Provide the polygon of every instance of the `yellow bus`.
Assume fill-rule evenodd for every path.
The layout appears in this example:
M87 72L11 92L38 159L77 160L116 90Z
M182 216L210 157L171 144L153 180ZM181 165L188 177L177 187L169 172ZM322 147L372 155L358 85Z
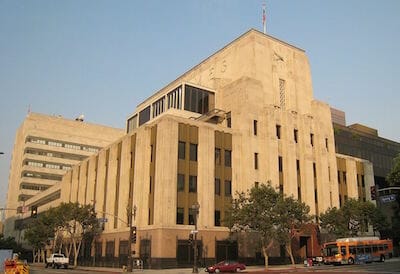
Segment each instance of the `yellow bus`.
M352 238L342 238L338 239L334 242L328 242L323 245L323 255L325 264L343 264L366 263L377 261L384 262L387 258L391 258L393 253L393 245L392 240L381 240L377 237L354 237Z

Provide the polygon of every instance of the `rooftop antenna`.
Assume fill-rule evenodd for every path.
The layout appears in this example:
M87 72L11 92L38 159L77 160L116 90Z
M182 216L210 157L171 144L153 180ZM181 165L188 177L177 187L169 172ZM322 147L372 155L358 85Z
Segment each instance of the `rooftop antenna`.
M266 34L266 4L265 1L262 5L262 19L263 29L263 33Z

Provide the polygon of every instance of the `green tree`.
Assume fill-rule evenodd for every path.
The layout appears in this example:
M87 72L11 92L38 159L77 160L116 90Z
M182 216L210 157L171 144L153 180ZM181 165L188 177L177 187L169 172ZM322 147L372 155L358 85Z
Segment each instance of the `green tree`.
M387 176L386 179L392 187L393 186L400 186L400 154L394 159L393 164L393 166L391 170Z
M333 234L337 237L353 237L359 235L364 235L367 231L369 225L372 225L374 230L382 231L388 228L388 223L382 212L372 203L368 201L365 202L360 200L352 199L348 199L345 203L339 210L335 207L328 210L320 215L320 224L322 228Z
M256 232L260 235L262 252L265 259L265 268L268 269L268 261L270 250L275 242L285 245L293 263L294 263L291 247L291 243L295 233L299 231L304 223L310 221L310 216L308 216L309 208L303 203L301 203L291 197L285 197L278 192L269 184L263 184L257 187L254 187L247 192L237 193L238 197L232 201L232 208L229 212L228 217L224 222L234 230L239 230Z

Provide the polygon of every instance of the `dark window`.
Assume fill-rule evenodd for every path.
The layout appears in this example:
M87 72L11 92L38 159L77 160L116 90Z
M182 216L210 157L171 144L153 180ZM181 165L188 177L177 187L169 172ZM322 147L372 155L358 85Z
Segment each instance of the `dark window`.
M343 181L346 185L347 183L347 177L346 179L347 175L346 177L346 173L347 172L343 171Z
M314 192L315 196L315 203L318 203L318 194L316 188Z
M298 185L298 190L297 188L298 194L298 199L300 203L301 201L301 189Z
M183 142L179 141L178 146L178 159L185 159L185 142Z
M325 141L326 149L329 150L328 145L328 138L325 138Z
M220 179L219 178L215 178L215 195L220 195L221 187L220 183Z
M341 171L337 171L338 183L339 185L341 183L340 172Z
M141 111L139 113L139 126L140 126L150 120L150 106L147 107Z
M149 186L149 193L152 193L152 178L150 175Z
M177 190L178 192L182 192L184 191L185 181L185 175L183 174L178 174L177 186Z
M257 135L257 120L254 120L253 123L253 134L256 135Z
M231 181L227 180L225 180L225 196L231 196Z
M227 127L230 128L231 128L232 124L231 126L231 112L228 112L226 115Z
M298 160L296 160L296 168L299 173L300 171L300 161Z
M279 172L282 172L283 170L283 161L281 156L279 156L278 159L278 164Z
M197 192L197 176L189 176L189 192Z
M310 135L310 142L311 146L314 146L314 135L312 132Z
M298 130L296 129L294 129L294 139L295 143L298 143Z
M315 179L317 176L316 167L316 163L313 163L313 173Z
M255 187L258 188L259 186L259 182L255 182Z
M363 187L365 187L365 180L364 175L361 175L362 188Z
M211 95L213 95L212 93L205 90L187 85L185 85L185 104L184 106L185 110L186 110L198 113L203 114L207 113L209 111L210 99Z
M150 159L152 163L153 161L153 145L151 145L151 159ZM131 154L132 154L132 153L131 152Z
M281 126L280 125L276 125L276 135L279 140L281 137Z
M215 148L215 163L216 165L220 165L221 163L221 149L217 148Z
M220 211L216 210L215 213L215 226L221 226L221 220Z
M192 144L191 142L190 147L190 160L193 161L197 161L197 144Z
M225 166L230 167L231 167L231 151L229 150L225 150L224 157L225 155L224 159L225 157Z
M184 224L184 208L177 208L177 218L176 223L179 224Z
M258 169L258 153L254 153L254 168L257 169Z

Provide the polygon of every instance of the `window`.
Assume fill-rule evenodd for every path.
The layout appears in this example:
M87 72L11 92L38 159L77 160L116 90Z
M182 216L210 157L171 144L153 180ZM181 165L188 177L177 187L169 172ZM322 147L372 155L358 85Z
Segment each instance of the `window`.
M337 171L338 183L339 185L341 183L340 172L341 171Z
M215 213L214 218L215 216L214 222L215 224L213 225L217 226L221 226L221 218L220 214L221 215L219 210L216 210Z
M189 192L193 192L193 193L197 192L197 176L194 176L190 175L189 178Z
M216 165L220 165L221 163L221 149L217 148L215 148L215 163Z
M329 151L328 140L328 138L325 138L325 143L327 151Z
M317 177L316 168L316 163L313 163L313 173L315 179Z
M214 94L208 91L202 89L187 85L185 85L185 99L184 108L185 110L202 114L208 113L210 105L213 105L214 95Z
M185 184L185 175L183 174L178 174L177 183L177 191L180 192L184 192L185 186L184 188Z
M314 193L315 197L315 203L318 203L318 193L316 189L315 189Z
M62 147L62 143L54 141L48 141L48 145L51 146ZM76 148L80 150L80 145L79 147L78 145L79 148Z
M258 153L254 153L254 168L257 169L258 169Z
M148 107L147 107L141 111L139 113L139 126L140 126L150 120L150 111L151 109L149 105Z
M346 173L347 172L343 171L343 181L346 185L347 184Z
M215 178L215 195L220 195L221 189L220 180L219 178Z
M257 120L254 120L253 123L253 133L256 137L257 133Z
M178 146L178 159L185 159L185 142L183 142L179 141Z
M311 146L314 146L314 135L312 132L310 135L310 142Z
M226 115L226 120L228 129L229 128L231 128L231 112L228 112Z
M283 160L281 156L279 156L278 159L278 164L279 172L282 172L283 170Z
M296 166L297 172L300 172L300 162L297 158L296 162Z
M177 109L181 109L182 103L182 86L179 86L174 90L167 94L168 104L168 109L173 108Z
M257 189L259 186L259 182L256 181L254 185Z
M197 161L197 146L199 145L195 144L192 144L191 142L190 147L190 161Z
M231 181L229 180L225 180L225 196L231 196Z
M184 224L184 208L177 208L177 218L176 223L179 224Z
M280 125L276 125L276 133L277 139L281 139L281 126Z
M150 162L153 162L153 145L150 146L151 149L149 150L151 150L150 153L151 154L150 157L151 155L150 159L151 157Z
M154 118L158 116L159 115L164 112L165 106L165 97L162 97L162 98L153 103L152 106L153 112L152 117Z
M224 157L225 155L225 166L227 167L231 167L231 151L229 150L225 150Z
M295 143L298 143L298 130L296 129L294 129L294 139Z
M280 99L280 105L283 110L285 107L285 96L286 84L284 79L279 79L279 83Z

